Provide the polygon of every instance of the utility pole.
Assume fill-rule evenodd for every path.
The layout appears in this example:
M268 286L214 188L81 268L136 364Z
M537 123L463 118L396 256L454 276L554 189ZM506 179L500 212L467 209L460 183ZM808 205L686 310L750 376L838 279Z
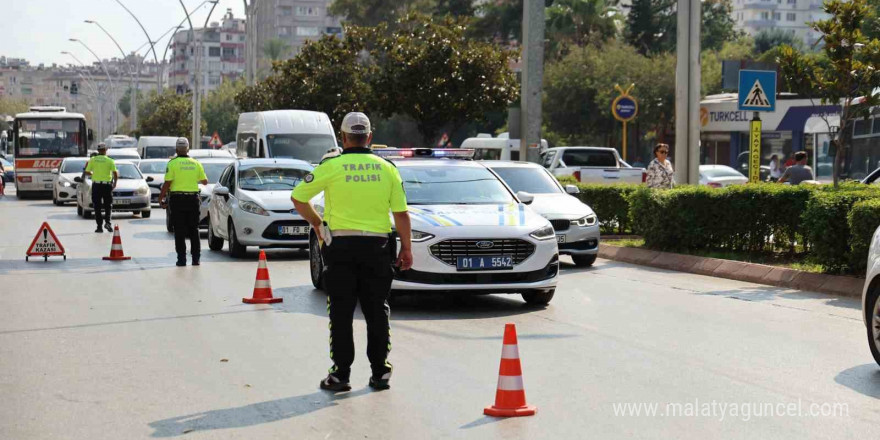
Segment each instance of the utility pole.
M251 48L252 38L252 34L254 30L254 24L251 12L252 9L256 0L251 0L251 5L248 5L247 0L242 0L244 5L245 17L245 34L246 32L245 52L246 72L245 76L247 85L250 86L254 84L254 74L250 60L253 54Z
M545 25L545 0L524 0L523 16L523 40L524 44L522 49L523 65L521 92L521 127L522 135L520 141L520 158L535 163L539 162L540 158L542 115L542 97Z
M700 48L701 22L701 0L678 0L677 13L677 45L675 123L675 178L678 184L696 184L699 180L700 138L699 111L701 92Z
M129 100L130 108L130 130L135 130L137 126L137 96L134 96L138 93L133 88L133 72L134 68L131 62L129 62L129 84L130 102ZM112 35L99 23L93 20L85 20L85 23L97 25L112 41L120 51L122 57L121 61L125 62L126 56L125 52ZM138 77L139 75L140 69L138 69Z
M113 126L111 133L116 131L118 124L118 100L117 89L112 80L109 70L103 60L83 42L81 40L73 38L69 38L69 41L79 43L96 58L103 68L106 73L112 96L114 110L111 118Z
M201 76L200 69L202 45L198 43L189 13L184 5L182 0L178 0L184 10L190 27L190 41L192 45L194 56L193 105L192 135L191 148L195 149L199 148L201 144L200 121L201 116L200 109L200 84ZM212 0L213 5L206 19L202 31L203 36L207 28L211 15L219 0Z

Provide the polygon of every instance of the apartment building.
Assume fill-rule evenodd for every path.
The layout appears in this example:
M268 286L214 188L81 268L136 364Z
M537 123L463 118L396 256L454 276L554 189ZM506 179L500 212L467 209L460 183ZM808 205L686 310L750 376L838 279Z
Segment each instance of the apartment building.
M194 35L197 45L191 41L189 28L175 32L171 46L172 54L168 76L169 86L179 93L185 93L194 89L194 85L197 49L202 52L199 58L200 68L200 90L203 95L215 89L225 80L234 80L242 76L246 68L245 55L246 34L245 29L245 20L233 17L232 10L228 9L221 22L211 22L208 28L195 29Z
M737 24L737 29L744 31L750 35L754 35L764 30L780 29L793 35L805 43L807 47L812 46L820 37L819 33L811 29L807 23L829 17L822 11L822 0L733 0L733 17Z

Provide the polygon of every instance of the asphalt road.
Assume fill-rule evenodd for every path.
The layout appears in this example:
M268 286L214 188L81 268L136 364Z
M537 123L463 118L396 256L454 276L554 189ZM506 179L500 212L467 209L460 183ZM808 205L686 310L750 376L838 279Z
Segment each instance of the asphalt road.
M0 197L0 439L279 438L384 438L407 439L447 438L610 439L618 438L737 439L876 438L880 431L880 368L871 360L857 301L602 261L587 271L565 266L555 300L546 308L527 307L518 296L397 298L392 307L394 377L391 391L373 392L366 386L369 370L364 353L365 329L359 312L355 327L358 350L351 393L333 396L316 388L328 366L326 296L311 288L305 252L269 251L272 288L285 302L270 306L244 305L240 298L251 295L258 257L253 249L243 261L205 250L202 267L175 268L172 237L164 231L164 216L158 210L150 220L118 216L127 262L105 262L100 259L109 253L111 234L94 234L94 221L77 218L73 206L55 207L47 200L21 200ZM538 407L538 416L515 419L484 418L482 409L494 400L504 323L517 324L528 402ZM43 220L48 220L68 251L68 260L23 261L26 248ZM656 416L645 415L650 406L625 406L658 404Z

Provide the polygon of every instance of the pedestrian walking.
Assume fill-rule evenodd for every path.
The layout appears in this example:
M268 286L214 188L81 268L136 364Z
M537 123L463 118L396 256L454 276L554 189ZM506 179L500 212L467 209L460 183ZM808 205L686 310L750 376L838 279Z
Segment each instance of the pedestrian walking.
M367 355L373 370L368 385L377 390L388 389L393 366L386 360L391 349L388 298L393 277L392 263L395 257L396 240L391 234L390 210L400 239L400 248L396 263L400 270L409 270L412 265L411 240L411 227L401 176L393 164L373 154L369 146L372 140L371 123L364 113L348 113L342 123L341 134L344 150L339 156L327 158L292 191L291 198L298 213L309 222L323 244L322 249L310 249L310 252L322 252L326 268L325 276L330 320L330 356L333 363L328 375L320 383L320 389L335 391L350 391L350 368L355 356L352 328L352 322L355 306L359 301L367 326ZM323 220L308 202L323 191L326 209Z
M192 262L193 266L200 266L200 239L198 226L200 206L199 195L199 184L207 185L208 181L203 166L197 161L188 156L189 144L187 138L178 138L176 145L177 156L168 162L164 182L159 195L160 206L164 209L170 205L169 213L174 230L177 259L176 266L186 266L186 240L189 239Z
M653 150L655 157L648 166L647 170L646 183L649 188L671 189L675 186L673 166L668 159L670 149L668 145L664 143L660 143L655 146Z
M777 182L782 176L783 172L778 155L774 154L771 157L769 165L770 171L770 178L771 182Z
M780 177L779 182L780 183L790 182L791 185L798 185L805 181L815 180L811 167L807 166L807 160L808 156L806 152L802 151L795 152L795 164L785 170L784 174Z
M84 172L87 176L91 176L91 195L97 227L95 233L102 233L102 222L104 228L109 232L113 232L111 225L111 216L113 199L112 193L116 186L118 179L118 171L114 160L106 155L107 147L105 143L102 142L97 145L97 154L90 158Z

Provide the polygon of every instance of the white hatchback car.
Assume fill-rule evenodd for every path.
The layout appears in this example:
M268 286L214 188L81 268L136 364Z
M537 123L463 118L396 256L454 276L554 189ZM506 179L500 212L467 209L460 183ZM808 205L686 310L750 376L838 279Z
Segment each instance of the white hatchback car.
M53 203L60 206L68 202L76 202L76 189L79 183L75 182L75 177L81 177L89 158L74 157L64 158L58 169L52 170L56 175L53 184Z
M209 249L217 251L222 249L224 241L229 241L229 254L237 258L245 256L246 246L257 246L261 248L308 248L310 228L307 222L293 210L293 205L290 199L292 190L313 168L309 163L292 159L242 159L235 161L224 170L213 190L209 205L208 226Z
M597 216L591 208L572 195L580 192L577 186L573 185L562 186L554 176L541 165L527 162L495 161L483 161L483 163L499 176L521 199L533 197L534 201L528 207L549 220L555 231L560 254L570 255L576 266L581 267L591 266L597 258L600 240L600 230Z
M113 201L112 206L112 212L130 212L134 214L139 214L144 218L151 217L150 190L144 177L134 163L127 161L116 161L119 177L116 188L112 192ZM76 196L77 214L89 219L93 214L94 210L91 193L92 182L90 177L86 176L86 178L78 177L74 179L78 183Z
M557 284L559 267L558 252L555 232L549 221L526 207L527 199L520 199L491 171L481 163L444 157L473 155L473 150L418 149L414 150L382 149L375 152L395 162L403 179L413 230L413 268L407 271L396 271L391 290L399 292L440 292L464 294L486 294L497 293L520 294L527 303L546 304L552 299ZM310 267L313 284L320 289L324 270L320 252L310 252ZM317 238L312 233L310 250L318 249ZM318 211L323 211L323 200L319 198L314 202Z
M863 291L862 302L863 319L867 330L867 337L870 350L876 362L880 365L880 227L875 232L872 240L868 256L867 273L866 280Z
M137 166L146 179L153 178L148 183L151 193L151 203L158 204L158 198L164 181L164 177L169 159L145 159L138 162Z
M740 185L748 183L749 179L737 170L728 166L722 165L699 165L699 184L715 188L721 188L733 185Z

